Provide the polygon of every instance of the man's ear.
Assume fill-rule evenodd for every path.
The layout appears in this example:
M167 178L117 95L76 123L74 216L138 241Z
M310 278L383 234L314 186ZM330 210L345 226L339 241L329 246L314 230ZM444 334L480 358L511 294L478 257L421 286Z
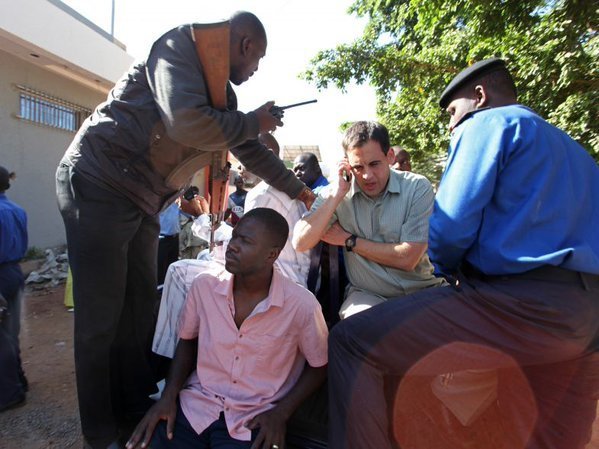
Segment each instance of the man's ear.
M476 107L479 109L488 106L488 103L490 99L488 95L487 89L482 85L476 85L474 91L475 89Z
M395 162L395 153L392 148L389 148L387 153L386 155L386 159L389 166L393 165Z
M282 248L281 248L277 246L272 246L270 251L269 252L268 259L273 261L271 262L275 263L273 262L278 258Z
M252 42L250 38L246 36L242 38L241 43L241 54L244 56L248 55L252 45Z

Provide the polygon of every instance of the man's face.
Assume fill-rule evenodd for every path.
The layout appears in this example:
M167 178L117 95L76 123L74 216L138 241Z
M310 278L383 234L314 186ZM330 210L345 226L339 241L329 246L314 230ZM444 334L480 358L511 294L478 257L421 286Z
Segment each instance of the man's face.
M258 69L260 59L265 56L266 48L266 42L262 39L255 39L244 43L243 41L235 62L231 64L230 73L230 79L233 84L239 85L248 80Z
M264 229L260 222L250 217L241 219L232 231L232 237L228 244L225 256L225 267L227 271L235 275L245 275L262 271L265 267L272 266L273 249L269 238L264 238Z
M308 186L313 184L317 179L319 175L317 170L316 165L313 160L306 156L300 155L294 161L293 171L298 178Z
M402 171L411 171L411 164L410 160L409 155L405 152L400 151L400 152L395 153L395 158L391 168Z
M394 158L394 153L390 149L385 156L379 143L375 141L371 140L360 147L354 147L347 151L346 155L353 174L360 189L369 197L376 197L384 191L389 180L390 166Z
M449 130L452 131L455 127L462 119L468 113L476 110L478 106L477 98L470 98L463 93L462 94L458 92L454 97L445 110L450 114Z

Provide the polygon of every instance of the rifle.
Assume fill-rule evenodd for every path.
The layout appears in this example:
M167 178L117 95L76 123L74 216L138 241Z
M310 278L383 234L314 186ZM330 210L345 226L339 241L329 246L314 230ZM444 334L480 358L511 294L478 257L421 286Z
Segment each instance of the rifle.
M208 93L213 107L223 111L227 108L227 86L229 78L230 25L228 20L218 23L201 25L193 24L193 37L198 55L202 65L204 77L208 88ZM214 233L218 225L224 218L226 199L226 191L230 165L228 161L228 149L212 152L211 162L208 168L208 189L210 197L210 221L211 225L210 238L210 252L214 247Z
M312 100L306 101L293 104L284 106L272 106L270 110L271 114L279 119L283 119L284 110L300 106L317 102L317 98Z

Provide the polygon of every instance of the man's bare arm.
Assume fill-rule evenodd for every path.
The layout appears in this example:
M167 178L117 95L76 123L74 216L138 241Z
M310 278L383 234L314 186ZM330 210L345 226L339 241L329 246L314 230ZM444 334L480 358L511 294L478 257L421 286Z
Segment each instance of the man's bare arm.
M428 248L428 243L409 242L393 243L385 243L375 242L357 237L356 244L352 251L365 258L382 265L407 271L413 271Z
M412 242L388 243L376 242L357 236L356 244L352 250L355 253L367 259L382 265L406 271L413 271L428 247L428 243ZM343 246L346 239L352 235L342 228L338 223L334 223L328 231L322 236L322 240L329 244Z
M331 196L324 201L321 206L308 216L298 221L294 227L292 243L294 248L300 252L308 251L318 244L328 227L330 221L341 199Z
M177 345L174 358L170 368L166 383L166 386L158 402L151 407L136 428L126 445L127 449L132 449L138 447L147 448L155 428L160 420L167 420L167 435L169 439L172 439L176 415L176 400L187 379L196 366L197 352L198 343L196 339L190 340L180 339Z
M331 186L331 194L317 209L308 216L300 220L294 228L292 243L294 248L299 252L303 252L309 250L317 245L327 230L330 221L337 207L341 202L349 190L351 185L344 177L344 172L349 169L346 159L338 162L338 178L337 183Z

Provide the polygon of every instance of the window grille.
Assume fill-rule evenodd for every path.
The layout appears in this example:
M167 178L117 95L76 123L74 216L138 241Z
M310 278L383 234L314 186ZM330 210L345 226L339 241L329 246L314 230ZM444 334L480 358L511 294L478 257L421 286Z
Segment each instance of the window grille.
M74 104L39 91L24 86L16 85L20 95L20 109L18 117L24 120L47 126L72 132L76 132L84 121L92 112L91 110L79 105Z

